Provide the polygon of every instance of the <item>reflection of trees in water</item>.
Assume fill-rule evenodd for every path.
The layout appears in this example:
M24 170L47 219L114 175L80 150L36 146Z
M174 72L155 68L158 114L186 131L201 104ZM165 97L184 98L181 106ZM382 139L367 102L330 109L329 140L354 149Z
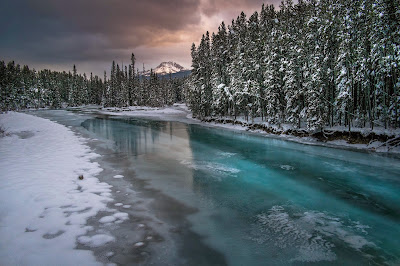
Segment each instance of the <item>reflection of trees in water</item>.
M160 132L165 132L168 127L170 122L149 121L129 119L115 119L97 118L87 120L82 123L82 126L88 130L96 134L114 142L116 147L116 151L130 155L136 156L151 151L154 147L154 143L159 141Z
M187 125L178 122L160 121L145 120L128 118L108 119L110 118L96 118L87 120L82 123L83 127L92 132L109 140L113 141L116 147L116 152L119 152L134 156L154 151L157 147L158 143L168 142L173 139L173 136L181 138L181 142L176 145L184 146L182 139L188 139ZM174 143L169 143L170 145L174 145Z
M119 157L130 157L134 159L136 163L142 165L146 172L154 171L156 175L170 173L176 177L182 177L181 181L188 187L192 187L192 169L180 168L182 161L190 161L192 157L192 152L189 144L188 135L188 125L179 122L155 121L132 119L119 119L97 118L84 121L82 126L99 137L104 138L111 141L115 147L111 148L117 153L119 153ZM140 169L135 170L140 172Z

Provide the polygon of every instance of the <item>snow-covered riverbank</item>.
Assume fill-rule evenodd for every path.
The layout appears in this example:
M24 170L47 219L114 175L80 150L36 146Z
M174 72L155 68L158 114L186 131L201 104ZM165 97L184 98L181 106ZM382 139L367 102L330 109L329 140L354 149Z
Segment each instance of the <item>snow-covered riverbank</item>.
M257 118L253 122L247 121L242 117L238 117L234 122L232 118L227 117L223 118L209 118L201 120L192 117L192 113L185 104L175 104L172 106L163 108L134 106L125 108L104 108L99 112L103 114L118 116L128 116L154 119L178 121L189 123L196 123L213 127L219 127L232 130L241 131L246 131L270 137L278 138L310 145L316 145L340 148L346 148L396 154L400 154L400 129L395 130L376 127L373 131L367 128L352 128L352 137L348 137L348 132L346 127L339 127L327 128L324 134L322 132L320 138L316 138L305 129L297 130L284 125L280 127L266 123ZM304 131L304 136L301 135Z
M98 264L92 252L88 250L75 250L78 236L87 246L97 246L110 241L114 241L114 237L106 233L90 237L84 236L94 228L87 225L87 220L103 210L108 210L107 203L112 201L110 185L100 182L95 176L102 171L98 163L92 161L99 155L94 154L85 143L84 139L76 135L66 127L49 120L21 113L10 112L5 114L0 114L0 124L6 132L0 139L0 265L94 265ZM78 179L78 175L83 175L83 180Z

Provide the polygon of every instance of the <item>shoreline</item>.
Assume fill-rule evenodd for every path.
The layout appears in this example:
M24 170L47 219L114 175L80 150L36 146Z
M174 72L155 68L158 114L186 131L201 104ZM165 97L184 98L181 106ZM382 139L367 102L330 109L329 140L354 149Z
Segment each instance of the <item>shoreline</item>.
M114 200L111 194L111 187L108 183L99 181L98 177L104 169L97 162L100 155L94 152L87 144L87 140L66 126L48 119L17 112L10 112L0 115L0 123L5 129L7 134L0 138L0 166L3 170L0 176L4 184L0 189L0 196L2 219L0 225L1 244L5 247L0 251L3 263L10 265L23 264L56 264L61 260L67 264L100 265L93 253L94 248L115 241L114 236L108 231L98 232L87 222L101 212L114 213L113 209L106 206ZM37 254L46 254L38 257Z
M202 124L234 130L240 131L244 131L262 136L278 139L290 141L302 144L319 146L368 152L375 152L381 154L400 155L400 135L393 135L379 134L372 132L364 136L362 132L358 131L350 131L350 135L348 131L335 130L334 128L326 128L323 132L312 133L302 129L292 129L284 130L266 126L262 124L254 123L254 124L238 121L214 118L207 118L203 120L198 120Z
M107 230L114 240L95 247L87 246L85 242L88 238L84 236L77 240L77 249L88 250L92 251L98 262L103 264L114 263L123 265L132 263L144 265L151 264L158 265L167 262L172 266L178 257L163 252L171 247L175 247L172 254L178 253L189 262L192 258L184 255L185 245L180 244L196 242L196 248L218 260L220 265L226 264L222 254L211 246L202 241L202 237L192 229L188 217L198 212L197 208L175 198L163 191L144 176L138 174L137 164L125 154L115 151L113 146L108 144L109 140L102 138L80 126L81 122L72 125L65 120L59 123L56 115L52 117L44 114L45 119L51 119L56 123L67 127L85 140L90 149L99 156L96 160L103 170L96 176L101 182L105 182L110 185L109 192L113 200L107 204L107 209L102 210L88 220L86 225L92 228L89 237L94 232ZM72 120L86 113L92 118L101 117L97 112L91 112L99 109L93 105L90 111L88 107L74 108L77 112L71 116ZM125 212L127 219L112 222L114 213L118 215ZM83 116L81 121L87 120ZM33 114L39 117L43 115ZM129 253L125 252L129 248ZM108 224L107 219L111 220Z
M185 104L174 104L174 106L159 108L135 106L123 108L103 108L99 107L98 113L104 115L133 117L155 119L155 118L167 121L175 121L212 127L217 127L237 131L244 131L257 135L295 142L301 144L350 150L398 156L400 155L400 129L392 130L385 130L380 128L372 130L365 128L354 128L350 133L342 127L325 128L322 132L313 133L303 129L295 129L286 125L280 128L275 125L269 125L265 122L257 123L259 122L252 123L244 121L240 119L235 120L225 117L221 118L209 117L202 120L192 117L192 114Z

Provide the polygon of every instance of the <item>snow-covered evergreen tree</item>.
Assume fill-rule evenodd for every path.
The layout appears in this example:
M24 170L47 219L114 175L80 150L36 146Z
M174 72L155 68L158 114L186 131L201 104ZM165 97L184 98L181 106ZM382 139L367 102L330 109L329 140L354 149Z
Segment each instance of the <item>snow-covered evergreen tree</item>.
M267 6L263 5L259 17L256 11L248 20L243 12L230 25L226 34L222 24L216 34L212 34L211 52L209 58L205 58L203 38L198 49L192 52L193 70L188 87L192 88L186 97L195 113L206 113L210 107L210 114L227 115L259 116L274 124L289 123L300 128L303 120L310 130L321 130L324 126L345 125L351 129L352 125L358 126L375 125L399 127L400 97L399 60L400 56L399 11L399 0L362 0L358 1L336 0L300 0L296 4L291 0L284 0L277 12L273 5ZM205 91L212 91L212 104L206 106L209 102L204 96ZM205 73L211 73L211 90L209 90ZM204 62L209 62L210 70L205 71Z

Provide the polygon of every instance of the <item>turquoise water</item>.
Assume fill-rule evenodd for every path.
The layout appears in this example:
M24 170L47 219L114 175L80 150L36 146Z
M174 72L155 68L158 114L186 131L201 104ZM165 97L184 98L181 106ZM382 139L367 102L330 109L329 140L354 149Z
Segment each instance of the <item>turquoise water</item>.
M135 178L146 180L150 186L188 206L199 210L187 217L191 229L200 236L203 243L223 255L226 265L388 265L400 264L400 159L383 155L299 144L255 135L182 123L121 118L117 119L92 118L84 121L81 125L94 136L111 142L115 153L121 154L133 161ZM196 243L189 242L179 251L184 255L196 253ZM218 264L213 258L203 256L200 264L209 265ZM177 214L170 212L171 217Z
M109 120L105 119L85 120L83 127L115 142L117 150L131 154L137 162L137 176L150 180L154 186L189 205L201 210L190 218L194 230L204 236L207 243L225 255L227 262L234 265L299 264L303 263L366 264L398 263L400 254L400 167L399 160L381 155L304 145L241 133L173 122L163 122L127 119Z

